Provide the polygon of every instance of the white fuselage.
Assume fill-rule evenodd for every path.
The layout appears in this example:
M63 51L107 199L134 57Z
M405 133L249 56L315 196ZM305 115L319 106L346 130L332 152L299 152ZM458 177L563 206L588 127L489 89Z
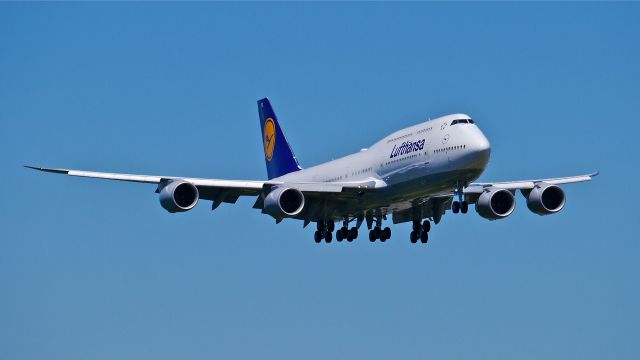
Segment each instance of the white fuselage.
M428 196L451 192L458 187L476 180L484 170L490 158L490 144L476 124L470 123L469 116L462 114L454 114L427 121L395 132L384 138L365 150L322 164L285 175L274 180L289 182L361 182L366 179L375 182L377 188L383 188L373 200L381 206L388 206L422 196ZM365 204L352 205L359 208Z

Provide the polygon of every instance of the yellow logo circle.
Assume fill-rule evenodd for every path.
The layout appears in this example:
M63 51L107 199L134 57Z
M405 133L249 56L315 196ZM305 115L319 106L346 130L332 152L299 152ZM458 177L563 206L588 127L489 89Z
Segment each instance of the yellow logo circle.
M272 118L267 118L264 125L264 139L263 137L264 145L264 150L267 161L271 161L273 154L275 146L275 135L276 133L275 128L275 124Z

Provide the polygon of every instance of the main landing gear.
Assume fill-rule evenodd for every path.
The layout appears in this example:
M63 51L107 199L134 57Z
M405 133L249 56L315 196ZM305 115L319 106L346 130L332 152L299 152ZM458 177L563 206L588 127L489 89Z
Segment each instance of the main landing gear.
M332 232L334 231L335 225L333 221L321 221L323 220L317 222L317 229L314 234L314 239L316 243L320 243L323 239L327 243L331 242L333 237ZM340 229L336 230L336 240L340 242L344 240L351 242L358 237L358 231L357 227L348 228L348 219L343 220L343 225Z
M369 238L371 242L375 242L376 239L378 239L382 242L384 242L390 238L391 236L391 230L389 227L385 227L383 230L380 217L377 217L375 221L376 221L374 228L370 230L369 234Z
M370 230L369 233L369 238L371 242L375 242L377 240L384 242L391 238L391 229L388 227L382 228L382 215L375 217L375 226L372 227L374 221L372 216L367 218L367 225ZM335 236L337 241L340 242L344 240L351 242L358 237L358 228L362 222L363 218L357 219L358 221L356 226L349 228L349 222L355 220L345 217L342 224L342 227L335 231ZM323 240L327 243L332 242L333 238L332 231L333 233L335 224L332 220L321 220L317 222L317 229L314 234L314 239L316 243L321 243Z
M339 229L336 232L336 239L339 243L340 242L344 239L345 239L349 242L351 242L358 237L358 231L357 227L353 227L349 230L348 225L349 221L347 217L343 221L343 226Z
M330 243L332 240L332 233L334 229L335 224L331 221L317 221L317 229L314 234L314 239L316 243L320 243L324 239L326 243Z
M381 242L384 242L390 238L391 236L391 230L388 226L383 229L378 226L377 226L370 230L369 234L369 238L371 242L375 242L378 238Z
M428 243L428 232L430 231L431 227L429 220L425 220L421 225L420 220L413 220L413 230L410 234L411 243L417 243L418 239L423 243Z

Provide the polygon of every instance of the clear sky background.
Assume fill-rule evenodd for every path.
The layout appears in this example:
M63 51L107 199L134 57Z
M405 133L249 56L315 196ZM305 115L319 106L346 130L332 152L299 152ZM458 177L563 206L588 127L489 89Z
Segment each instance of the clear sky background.
M571 3L555 4L476 3L434 4L406 3L78 4L0 4L0 154L2 181L0 208L0 359L178 359L335 358L638 359L640 355L640 316L638 215L635 207L639 167L640 4ZM160 208L154 186L63 177L20 168L26 164L104 171L216 178L266 179L256 103L263 96L269 96L301 165L310 166L360 150L394 130L445 114L463 112L472 115L492 143L492 159L481 180L492 181L575 175L600 170L602 174L590 183L564 186L568 199L565 209L555 216L540 217L529 212L521 196L515 213L504 221L488 222L471 210L466 216L447 214L432 231L428 246L409 243L410 224L394 225L392 240L372 245L364 235L352 243L314 244L312 228L302 229L302 222L286 221L276 226L271 218L251 208L254 200L247 197L211 212L209 202L202 201L192 212L171 215Z

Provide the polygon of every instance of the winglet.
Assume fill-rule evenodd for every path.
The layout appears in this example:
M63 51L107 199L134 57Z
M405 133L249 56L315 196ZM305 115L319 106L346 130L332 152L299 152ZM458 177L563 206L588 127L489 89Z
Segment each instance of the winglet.
M47 172L63 174L68 174L70 170L66 169L59 169L53 168L39 167L24 165L25 168L28 168L40 171Z

